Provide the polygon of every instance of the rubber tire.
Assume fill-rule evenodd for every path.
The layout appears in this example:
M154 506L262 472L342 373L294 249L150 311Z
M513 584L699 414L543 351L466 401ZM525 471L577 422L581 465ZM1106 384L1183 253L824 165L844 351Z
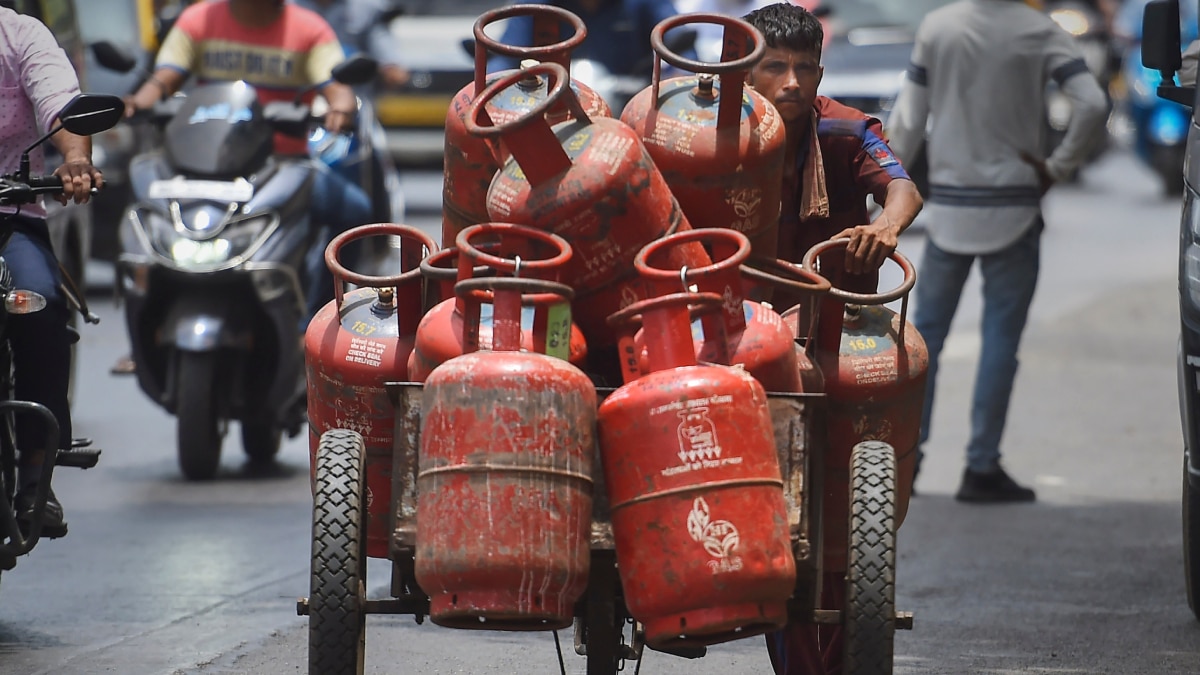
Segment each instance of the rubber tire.
M1200 491L1191 490L1188 477L1186 456L1183 477L1182 514L1185 583L1188 605L1196 618L1200 621Z
M180 352L177 375L176 407L178 460L182 472L187 479L197 481L213 479L219 467L223 437L217 409L215 388L217 365L217 354L209 352Z
M615 556L599 555L593 557L588 589L589 600L585 614L587 655L586 660L586 675L615 675L621 670L620 647L623 641L624 617L620 615L615 598L620 581L615 566Z
M358 432L334 429L321 435L316 457L309 609L309 675L361 675L364 669L365 649L365 585L366 581L364 472L365 444Z
M851 490L844 626L845 652L845 672L857 675L886 675L893 672L895 620L895 587L896 531L895 521L896 463L894 450L889 444L877 441L866 441L856 445L852 450L850 484Z
M251 462L258 463L267 463L272 462L280 450L282 438L282 429L270 422L250 422L242 421L241 426L241 440L244 451Z

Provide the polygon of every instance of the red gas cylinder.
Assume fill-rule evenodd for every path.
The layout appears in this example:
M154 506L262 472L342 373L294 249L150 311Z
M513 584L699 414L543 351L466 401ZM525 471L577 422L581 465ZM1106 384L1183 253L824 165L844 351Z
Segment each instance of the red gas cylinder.
M432 239L416 228L391 224L376 224L356 227L334 238L326 249L325 260L335 279L335 299L319 310L307 327L304 341L307 385L307 405L310 433L310 466L315 473L315 458L321 434L330 429L354 430L362 436L366 446L367 556L386 559L391 535L390 526L394 409L387 395L384 382L408 380L408 359L414 345L416 328L421 316L423 283L417 263L438 248ZM373 277L355 273L342 266L339 256L343 246L352 241L381 234L401 238L401 274L391 277ZM360 287L347 293L343 285L348 282Z
M827 396L828 449L825 458L823 540L825 570L834 572L845 571L849 500L848 487L851 452L856 444L868 440L886 441L896 451L896 527L901 525L905 517L911 492L928 365L928 353L922 337L906 319L908 295L917 280L912 263L897 251L891 257L905 274L901 285L886 294L855 294L833 287L820 304L815 345L816 362L824 376ZM849 239L838 239L817 244L805 254L802 265L811 270L821 255L834 248L840 258ZM882 305L903 298L899 315Z
M601 454L609 499L617 562L627 607L633 617L644 624L647 643L655 647L713 644L776 629L787 621L786 602L795 583L795 565L790 546L785 502L771 419L763 386L742 370L723 366L697 365L689 320L690 303L718 309L724 301L716 294L677 293L635 303L613 316L614 325L627 324L640 312L648 343L650 372L640 373L631 327L624 328L620 341L627 382L603 401L598 416Z
M483 139L467 134L464 124L465 112L478 92L483 91L487 83L511 72L486 74L489 54L500 54L517 58L557 63L569 69L571 51L582 43L587 34L583 20L567 10L548 5L519 4L487 11L474 24L475 80L459 91L448 109L445 122L442 245L451 246L459 231L470 225L489 221L486 203L488 189L507 152L503 147L492 147ZM508 121L544 100L548 92L546 78L529 75L520 80L517 87L492 100L487 109L489 116L497 123ZM534 47L506 45L488 36L484 30L495 22L527 15L533 23ZM587 114L592 117L611 117L611 111L603 98L585 85L572 81L571 86ZM568 119L571 114L564 104L547 109L546 117L552 124ZM563 40L559 29L565 24L571 27L571 35Z
M561 280L576 289L575 315L591 347L615 345L615 339L604 319L614 311L645 296L633 267L633 259L642 246L666 234L691 229L682 211L640 140L629 127L616 120L589 116L566 85L567 71L557 64L546 63L530 68L525 74L549 75L554 83L547 100L510 121L496 124L487 119L487 102L516 85L523 74L513 73L495 82L476 98L466 116L467 132L487 138L500 137L512 154L490 185L487 208L494 220L525 224L559 234L571 244L574 255ZM677 248L678 266L698 267L711 262L700 244ZM551 127L543 113L565 97L575 119Z
M570 288L553 282L516 278L484 278L460 281L455 290L466 300L469 327L466 353L437 367L425 383L419 466L415 577L430 599L430 616L436 624L452 627L509 630L539 630L564 628L572 623L575 604L586 587L589 573L592 508L592 459L595 447L596 393L591 381L579 370L562 359L521 351L521 292L571 294ZM478 351L479 316L485 288L494 294L493 351Z
M770 305L745 299L743 290L746 283L742 275L755 273L757 279L777 284L803 288L808 294L828 291L829 283L818 276L796 268L789 280L746 267L752 248L746 235L729 229L705 228L674 234L647 245L637 256L634 266L655 295L688 289L693 283L698 291L718 294L725 300L721 312L710 314L693 323L693 339L696 344L698 359L703 362L742 366L769 391L786 392L814 391L805 387L805 375L811 388L813 366L802 348L798 350L794 334ZM715 262L711 265L694 268L671 268L672 249L690 242L702 242Z
M650 34L656 57L652 85L635 96L625 107L620 118L638 133L693 228L732 228L750 237L756 257L775 258L785 147L783 125L776 108L762 95L743 85L747 74L765 51L765 40L759 31L744 20L717 14L695 13L674 16L659 23ZM696 23L718 24L724 26L724 46L720 63L707 63L683 58L666 47L663 37L668 30ZM661 61L696 75L660 80Z
M572 250L563 238L538 229L504 223L481 223L462 230L457 239L457 279L461 281L477 275L480 266L499 275L513 275L554 281L572 256ZM522 311L523 332L522 345L524 349L562 358L582 368L587 360L587 346L582 333L572 321L570 303L557 294L528 294L522 297L526 305ZM423 382L435 367L463 353L464 305L461 297L443 300L427 312L418 325L415 344L408 361L408 375L412 381ZM485 348L491 347L492 305L484 305L480 339ZM443 276L430 262L442 262L435 259L421 265L428 275Z
M806 307L813 307L829 292L831 285L827 279L796 264L780 259L773 260L753 258L741 266L743 285L748 296L768 295L780 291L791 297L803 299ZM807 393L822 393L824 389L824 378L814 359L815 320L802 320L798 308L782 313L781 318L794 349L801 387L799 391ZM763 302L764 306L775 308L768 302Z

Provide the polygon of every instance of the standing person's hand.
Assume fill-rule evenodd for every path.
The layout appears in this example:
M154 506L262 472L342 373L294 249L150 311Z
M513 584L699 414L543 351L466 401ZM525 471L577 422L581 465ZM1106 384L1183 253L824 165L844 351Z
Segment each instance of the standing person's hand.
M1018 154L1022 160L1032 166L1037 174L1039 182L1039 189L1042 196L1046 194L1056 181L1050 173L1046 166L1045 161L1036 158L1026 152L1022 151Z
M65 205L70 201L79 204L85 203L90 199L92 187L102 188L104 184L102 172L93 165L89 159L83 158L78 158L65 162L54 171L54 175L58 176L63 182L63 192L56 197L59 202Z

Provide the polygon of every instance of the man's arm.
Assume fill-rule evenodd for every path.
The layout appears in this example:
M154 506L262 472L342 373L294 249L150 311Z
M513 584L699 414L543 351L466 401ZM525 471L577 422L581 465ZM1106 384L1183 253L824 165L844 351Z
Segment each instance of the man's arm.
M930 104L928 84L929 74L924 62L925 49L918 34L918 41L914 47L913 53L892 113L888 120L887 132L890 146L902 164L912 164L918 159L925 142L926 125L930 111Z
M1072 39L1065 32L1056 31L1053 38L1060 44L1049 47L1067 56L1049 60L1050 75L1058 84L1061 91L1071 100L1071 116L1063 140L1039 168L1035 165L1043 179L1043 191L1049 187L1045 182L1046 177L1055 183L1067 176L1085 160L1092 139L1103 131L1108 109L1107 99L1097 80L1088 69Z
M872 223L849 228L835 235L834 239L847 237L851 240L847 246L845 266L847 271L856 274L864 274L876 271L898 246L898 237L913 221L923 206L923 200L913 182L908 179L893 179L887 186L882 212Z
M320 92L330 105L323 119L323 126L330 131L336 133L347 129L353 121L357 112L357 100L352 88L344 84L334 81L330 81L321 88Z
M91 162L91 139L87 136L80 136L69 132L64 129L51 136L51 140L64 158L64 163L55 170L54 174L63 180L63 192L58 198L58 202L65 204L72 199L76 204L87 203L92 187L101 188L105 184L101 173Z
M198 51L191 37L180 24L192 16L191 7L169 31L156 57L156 66L154 71L132 96L126 99L127 115L131 115L135 110L151 108L156 102L172 95L180 89L188 77L198 55Z

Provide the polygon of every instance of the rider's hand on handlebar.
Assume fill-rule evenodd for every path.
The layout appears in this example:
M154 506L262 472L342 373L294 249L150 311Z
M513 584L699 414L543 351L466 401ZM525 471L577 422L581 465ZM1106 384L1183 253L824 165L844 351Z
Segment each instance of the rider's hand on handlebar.
M339 133L351 130L354 120L354 113L346 111L330 108L324 116L322 126L331 133Z
M91 195L91 188L103 188L104 180L101 171L92 165L91 161L87 159L76 159L67 161L55 170L54 174L62 180L63 186L63 192L56 197L60 203L65 205L70 201L80 204L87 202Z

